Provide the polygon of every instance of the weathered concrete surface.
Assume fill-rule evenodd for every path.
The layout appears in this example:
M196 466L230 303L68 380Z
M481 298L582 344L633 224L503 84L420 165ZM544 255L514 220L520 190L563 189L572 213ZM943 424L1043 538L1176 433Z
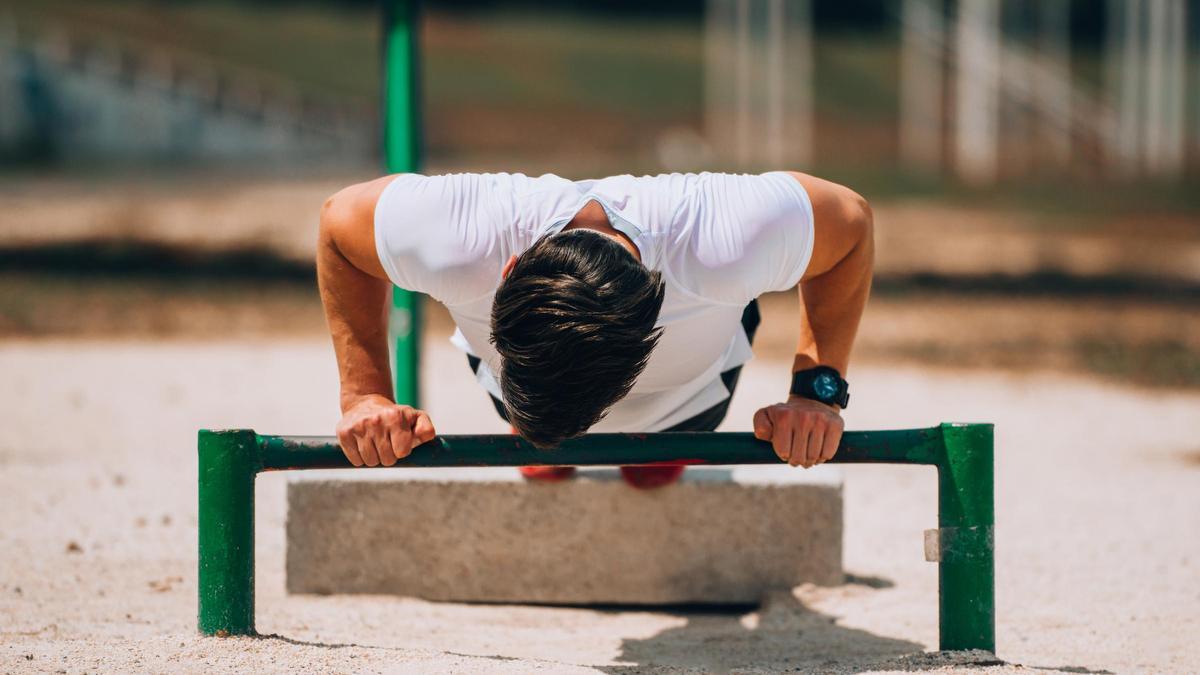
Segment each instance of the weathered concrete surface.
M811 582L824 585L843 583L841 471L831 466L805 471L782 466L753 467L690 467L681 483L648 492L624 485L615 469L582 470L576 480L554 484L528 484L510 468L452 469L413 469L367 472L349 479L344 472L296 478L288 485L287 588L292 593L381 593L441 600L499 602L653 604L758 602L765 591Z

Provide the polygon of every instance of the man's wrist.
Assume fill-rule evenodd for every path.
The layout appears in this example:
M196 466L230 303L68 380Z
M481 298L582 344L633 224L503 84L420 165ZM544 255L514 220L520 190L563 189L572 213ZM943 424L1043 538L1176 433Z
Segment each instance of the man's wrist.
M848 384L836 368L825 365L820 365L813 368L794 370L788 395L814 400L823 404L832 406L837 405L839 409L845 407L849 399L849 391Z
M366 392L362 393L343 393L341 396L341 406L343 413L365 402L370 401L383 405L394 404L394 400L391 395L377 392Z
M790 394L787 400L788 404L797 403L814 404L828 408L829 408L840 415L842 408L835 403L828 403L814 399L795 394Z

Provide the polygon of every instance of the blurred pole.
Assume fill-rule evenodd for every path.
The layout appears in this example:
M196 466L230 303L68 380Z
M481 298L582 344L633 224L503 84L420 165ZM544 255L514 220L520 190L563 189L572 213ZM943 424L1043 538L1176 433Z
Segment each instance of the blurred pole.
M1161 140L1162 144L1161 169L1163 174L1170 177L1177 177L1183 172L1186 156L1186 110L1187 70L1187 22L1185 0L1170 0L1167 7L1165 44L1164 93Z
M732 155L735 130L734 102L735 78L735 52L734 28L737 0L708 0L705 18L705 124L707 141L718 157L727 158Z
M421 137L419 67L419 39L418 0L383 0L383 127L385 170L390 173L415 172L420 167ZM396 403L419 406L420 322L420 297L416 294L397 287L393 289L389 326L394 345L393 370Z
M1191 6L1191 11L1186 13L1186 26L1184 30L1185 40L1185 68L1191 71L1188 85L1193 94L1184 98L1191 107L1193 129L1191 133L1191 147L1194 153L1192 159L1200 166L1200 4L1193 2Z
M1143 117L1146 167L1150 174L1171 177L1176 176L1183 170L1186 74L1184 65L1186 58L1186 20L1183 0L1149 0L1148 40L1145 45L1146 49L1145 73L1147 114Z
M7 11L0 14L0 101L4 102L0 107L0 152L6 153L16 146L20 130L19 107L21 103L15 86L18 63L18 33L15 20Z
M788 154L784 132L784 98L786 83L784 75L784 60L786 31L785 0L766 0L767 6L765 45L766 57L765 77L766 119L764 141L764 153L768 166L777 169L783 168Z
M901 21L902 36L901 53L901 70L900 151L902 162L906 165L935 173L940 171L942 159L943 107L943 46L945 39L945 24L941 0L904 0Z
M781 8L783 28L780 33L787 39L782 49L783 77L780 83L779 97L781 101L783 147L786 148L784 160L785 166L779 165L774 168L804 169L811 166L815 152L815 127L813 67L814 49L811 0L776 0Z
M1070 0L1037 0L1039 31L1039 50L1044 76L1035 79L1035 93L1040 111L1039 120L1041 131L1039 136L1045 143L1051 161L1061 167L1067 165L1071 159L1072 127L1072 91L1069 14L1070 10Z
M811 4L809 0L708 0L705 23L705 125L710 145L723 157L739 168L803 168L811 163L813 144L813 118Z
M1119 168L1121 155L1121 119L1119 114L1121 105L1122 63L1124 0L1107 0L1104 16L1105 30L1103 57L1104 99L1108 113L1103 119L1104 124L1102 138L1107 168L1112 174L1120 174Z
M1149 0L1148 34L1146 44L1146 57L1144 74L1146 85L1146 114L1142 117L1145 167L1150 174L1161 174L1165 168L1164 142L1166 133L1166 118L1169 114L1166 108L1168 59L1170 50L1168 21L1170 0Z
M736 44L736 67L734 80L736 104L735 141L735 163L739 166L747 166L752 160L752 87L753 73L750 11L751 0L736 0L735 26Z
M961 178L970 184L983 185L993 183L997 176L999 84L999 0L959 0L956 37L958 58L957 86L956 168Z
M1129 178L1138 172L1143 143L1141 139L1143 126L1142 117L1144 96L1142 90L1142 30L1145 0L1111 0L1109 18L1117 22L1116 30L1120 35L1120 52L1116 90L1118 98L1117 107L1115 167L1118 174Z
M1010 174L1022 175L1029 170L1030 161L1034 158L1033 134L1035 130L1033 117L1038 110L1036 83L1042 74L1038 69L1037 55L1031 46L1036 32L1029 0L1001 0L998 32L1004 38L999 50L999 77L997 97L998 116L997 121L997 165L1003 165Z

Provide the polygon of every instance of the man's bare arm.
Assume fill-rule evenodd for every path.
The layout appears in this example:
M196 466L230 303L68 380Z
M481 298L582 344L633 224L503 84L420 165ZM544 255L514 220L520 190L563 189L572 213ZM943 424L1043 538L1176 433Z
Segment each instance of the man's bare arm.
M871 287L874 257L873 214L866 200L850 189L806 174L792 173L809 194L814 213L815 237L813 255L800 284L800 336L793 372L823 365L834 367L845 377L852 348Z
M328 199L322 208L316 258L320 293L339 368L343 417L337 428L337 434L347 458L356 466L390 465L409 454L413 446L432 439L435 433L428 415L411 407L394 405L387 342L387 313L389 282L376 254L374 231L374 208L391 177L386 177L344 189Z
M874 261L873 216L867 201L848 188L806 174L791 172L808 192L813 207L815 236L812 257L800 284L800 335L792 372L821 365L831 366L846 375L853 344L870 290ZM788 401L759 410L753 419L757 438L771 441L778 456L793 465L809 467L826 461L835 455L844 427L838 408L792 395Z

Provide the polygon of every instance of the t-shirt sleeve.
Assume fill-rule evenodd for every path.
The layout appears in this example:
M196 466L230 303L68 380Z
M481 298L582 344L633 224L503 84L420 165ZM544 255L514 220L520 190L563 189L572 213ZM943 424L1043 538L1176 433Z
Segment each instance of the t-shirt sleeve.
M801 280L811 258L814 239L814 225L811 203L805 189L788 173L775 172L757 176L715 174L694 196L695 223L685 247L673 266L676 280L684 289L712 302L742 305L767 292L789 290Z
M376 205L374 219L376 249L382 266L393 283L401 288L427 294L447 305L463 304L495 291L503 264L488 200L491 196L483 177L470 174L435 176L403 174L396 177L383 191Z

